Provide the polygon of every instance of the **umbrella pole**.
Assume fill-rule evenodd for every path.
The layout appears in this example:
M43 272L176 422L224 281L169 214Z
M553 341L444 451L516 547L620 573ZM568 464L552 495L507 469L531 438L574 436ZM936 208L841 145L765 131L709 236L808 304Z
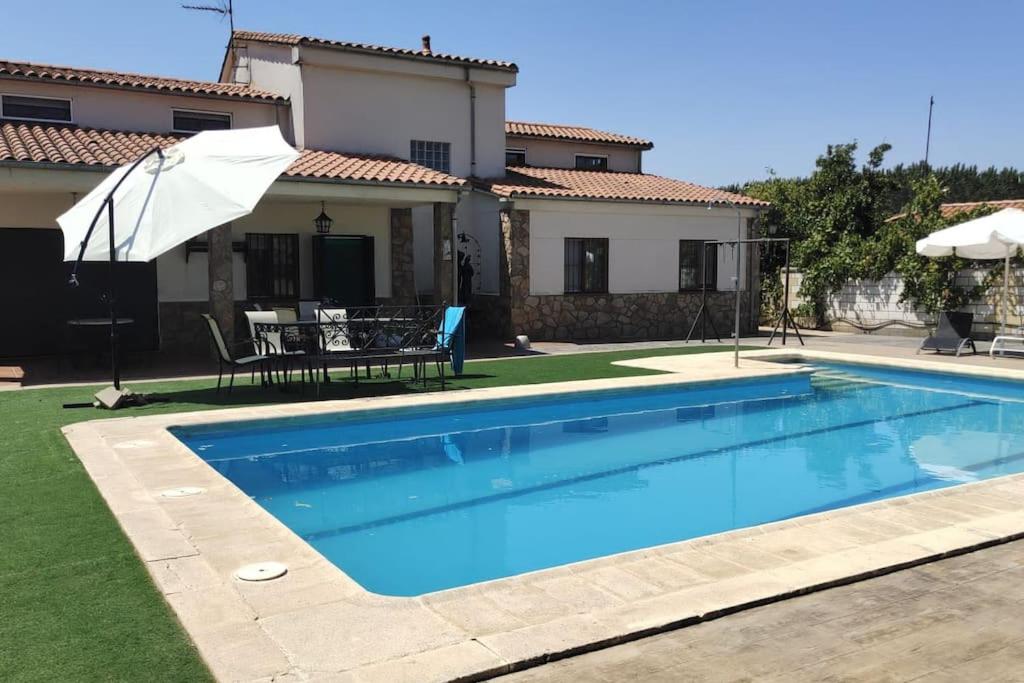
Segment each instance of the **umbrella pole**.
M114 215L114 207L112 197L107 198L108 212L109 242L109 289L108 298L111 328L110 335L112 370L114 388L120 391L120 374L118 352L118 328L116 314L116 257Z
M1006 334L1006 328L1008 316L1009 281L1010 259L1010 251L1008 246L1004 264L1004 281L1002 306L1003 310L1001 332L1002 336Z

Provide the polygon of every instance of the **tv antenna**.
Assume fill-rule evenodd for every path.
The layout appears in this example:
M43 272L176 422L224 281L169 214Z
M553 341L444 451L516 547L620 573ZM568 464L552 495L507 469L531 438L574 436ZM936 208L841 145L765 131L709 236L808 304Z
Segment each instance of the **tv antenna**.
M182 4L181 7L187 10L194 11L210 12L221 16L222 18L227 17L229 24L231 35L234 33L234 28L232 0L219 0L214 4L198 5Z
M929 105L928 122L927 126L926 147L924 161L926 168L928 165L930 146L930 142L932 123L932 116L934 104L934 97L930 95Z

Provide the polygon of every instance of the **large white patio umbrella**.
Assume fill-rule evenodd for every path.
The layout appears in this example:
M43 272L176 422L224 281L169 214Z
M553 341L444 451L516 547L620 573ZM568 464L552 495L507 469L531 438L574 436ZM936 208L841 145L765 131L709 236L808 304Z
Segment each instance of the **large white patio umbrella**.
M109 304L111 320L111 349L114 388L120 390L117 344L118 333L115 306L114 263L118 261L147 262L184 242L213 228L250 213L271 184L299 155L285 140L276 126L256 128L203 132L167 148L154 147L132 163L119 167L92 191L57 219L64 236L64 261L76 261L70 284L77 285L77 270L82 261L109 261L111 265Z
M917 254L930 257L941 257L955 255L974 260L985 260L1002 259L1004 263L1004 282L1002 302L1003 316L1001 332L1005 333L1008 316L1008 303L1010 259L1018 249L1024 247L1024 209L1007 208L998 212L937 231L916 242Z

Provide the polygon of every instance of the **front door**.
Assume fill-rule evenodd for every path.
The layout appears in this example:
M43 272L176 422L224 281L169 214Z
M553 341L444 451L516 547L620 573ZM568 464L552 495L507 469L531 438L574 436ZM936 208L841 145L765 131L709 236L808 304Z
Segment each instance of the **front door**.
M329 300L346 307L372 305L375 301L374 272L374 248L373 237L340 235L336 236L316 235L313 240L314 282L314 297L321 300Z

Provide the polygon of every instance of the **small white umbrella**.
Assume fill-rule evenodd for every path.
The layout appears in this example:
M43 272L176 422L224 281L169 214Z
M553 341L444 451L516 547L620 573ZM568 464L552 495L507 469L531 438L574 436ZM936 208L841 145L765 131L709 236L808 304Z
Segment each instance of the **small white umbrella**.
M250 213L271 184L299 155L285 140L276 126L256 128L203 132L165 149L155 147L132 163L119 167L92 191L57 219L64 236L64 261L77 261L71 284L77 284L77 267L83 261L121 261L147 262L193 237ZM111 277L110 303L112 359L115 388L120 388L117 354L117 330L113 284Z
M916 242L916 253L930 257L941 257L955 255L970 259L981 260L1004 259L1004 283L1002 303L1003 313L1002 330L1005 334L1008 313L1009 261L1019 248L1024 247L1024 210L1007 208L998 212L937 231Z

